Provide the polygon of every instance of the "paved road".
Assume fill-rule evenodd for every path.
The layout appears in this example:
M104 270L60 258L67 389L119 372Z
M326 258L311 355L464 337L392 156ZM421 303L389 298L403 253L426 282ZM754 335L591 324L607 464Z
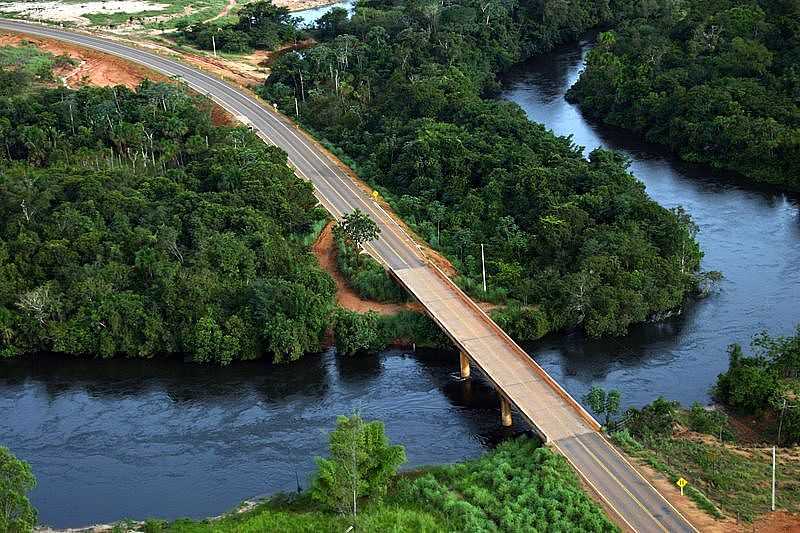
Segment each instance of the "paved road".
M598 423L441 272L427 262L416 244L326 153L287 119L245 92L213 76L174 60L126 45L89 35L15 21L0 20L0 28L57 39L109 53L138 63L169 76L177 76L198 92L208 95L233 114L247 121L266 142L275 144L287 152L290 163L301 177L312 182L320 202L336 217L358 208L367 213L376 221L381 231L379 239L369 245L369 251L389 268L400 281L422 304L453 341L487 377L525 420L549 443L560 451L584 479L630 529L640 531L696 531L598 432Z

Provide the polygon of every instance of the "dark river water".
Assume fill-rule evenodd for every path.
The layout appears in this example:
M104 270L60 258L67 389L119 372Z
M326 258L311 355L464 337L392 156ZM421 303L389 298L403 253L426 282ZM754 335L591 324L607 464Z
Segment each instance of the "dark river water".
M32 496L42 522L56 526L76 526L131 517L199 517L224 512L245 498L308 485L314 456L325 453L327 431L335 424L335 416L358 410L366 417L384 419L391 440L405 444L410 466L457 461L476 456L502 437L495 394L481 381L466 384L456 379L457 357L452 353L390 350L380 355L345 359L328 352L278 367L258 362L216 368L173 361L96 361L44 356L0 364L0 443L31 463L40 483ZM665 206L685 205L700 226L705 268L726 274L716 294L689 307L681 317L636 328L626 338L593 341L576 334L552 337L530 347L531 354L578 398L593 384L622 389L625 405L640 405L662 395L685 402L708 401L708 389L727 364L725 346L734 341L747 343L752 334L764 328L774 333L789 334L800 316L800 223L797 200L778 193L754 190L685 166L636 141L633 136L596 127L583 119L577 109L563 101L564 90L577 78L587 44L559 50L519 69L505 97L520 104L532 118L586 147L607 146L626 152L632 160L631 170L645 183L650 194Z

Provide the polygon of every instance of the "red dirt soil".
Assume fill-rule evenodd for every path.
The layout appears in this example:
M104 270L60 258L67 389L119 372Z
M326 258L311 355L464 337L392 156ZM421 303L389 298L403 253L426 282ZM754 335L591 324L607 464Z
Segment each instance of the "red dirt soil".
M0 32L0 46L13 46L23 44L29 44L55 55L67 56L78 62L76 67L71 66L64 69L56 69L54 74L62 79L66 87L75 88L86 86L95 86L104 87L121 85L133 89L146 79L165 82L171 81L161 74L111 55L53 40L12 33ZM212 122L216 125L234 126L236 122L228 112L214 103L211 107Z
M740 527L740 531L745 532L752 531L762 533L800 533L800 514L796 514L783 511L777 511L763 515L756 521L752 525Z
M413 303L400 304L375 302L361 298L348 284L337 268L336 257L337 252L332 233L333 223L329 223L323 230L313 246L312 250L322 267L332 276L335 281L337 289L336 298L339 305L344 308L361 313L369 311L374 311L382 315L388 315L395 314L403 310L410 310L421 311L419 304Z
M86 85L103 86L111 86L122 85L133 88L146 78L161 81L166 79L162 76L132 63L98 52L53 40L6 32L1 32L0 37L0 46L10 46L28 43L55 55L63 55L68 56L80 62L78 66L56 74L65 77L65 83L71 87L78 87Z

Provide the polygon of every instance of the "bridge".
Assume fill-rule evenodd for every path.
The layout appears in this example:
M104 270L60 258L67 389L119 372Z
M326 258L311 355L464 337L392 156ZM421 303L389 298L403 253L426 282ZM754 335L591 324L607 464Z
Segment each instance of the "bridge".
M232 114L246 121L265 142L276 145L287 152L289 162L299 176L313 184L317 198L333 216L339 218L357 208L370 215L380 229L380 238L366 245L367 251L386 266L392 274L420 303L460 351L461 375L468 378L474 365L493 384L500 398L501 422L511 426L513 409L549 445L562 454L624 529L640 532L691 532L696 530L605 438L593 417L553 379L438 268L427 260L420 247L389 214L385 212L332 156L288 119L246 91L177 60L104 38L43 25L0 19L0 29L60 40L114 55L137 63L166 75L179 78L193 89L208 96Z

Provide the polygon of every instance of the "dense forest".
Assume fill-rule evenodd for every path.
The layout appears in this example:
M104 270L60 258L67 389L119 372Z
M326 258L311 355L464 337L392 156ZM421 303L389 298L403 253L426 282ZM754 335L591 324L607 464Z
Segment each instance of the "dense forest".
M796 190L800 189L800 14L800 3L790 0L706 0L690 1L659 0L627 7L622 21L614 31L602 34L597 45L588 55L587 67L567 96L589 114L610 124L640 132L650 141L667 145L687 161L706 163L721 169L732 170L755 181L772 183Z
M750 356L746 355L740 345L735 344L730 347L729 352L730 363L727 371L719 376L714 392L717 399L737 412L746 415L764 415L775 422L775 440L781 445L794 445L800 443L800 325L794 336L784 337L773 337L764 332L755 337L752 344L755 353Z
M149 357L161 353L187 353L197 360L223 363L271 354L275 360L295 359L317 347L333 316L335 285L301 241L321 216L310 186L296 177L286 164L286 153L266 145L249 130L214 124L208 100L190 95L177 85L143 82L134 92L123 87L70 89L41 87L46 69L29 70L9 68L0 73L0 357L35 351Z
M274 6L270 1L259 1L243 5L237 13L237 23L232 23L214 21L208 22L183 22L176 25L178 42L184 42L205 50L217 50L222 52L239 53L253 49L272 50L284 43L304 38L305 34L297 29L287 8Z
M502 3L468 0L455 5L416 1L362 0L351 20L343 9L334 9L317 22L318 46L282 55L275 63L261 94L293 117L299 109L299 121L342 154L361 176L379 188L403 217L424 238L447 254L461 274L460 284L480 298L507 304L500 322L519 338L535 338L550 330L579 326L592 335L623 335L629 325L676 309L695 286L701 253L695 239L696 227L683 210L668 211L649 199L642 185L628 172L623 157L600 149L586 157L568 138L559 138L528 119L517 105L492 99L499 87L497 76L515 63L579 35L588 28L610 21L617 7L606 2L574 0L559 3L530 1ZM485 244L489 292L480 290L480 244Z

